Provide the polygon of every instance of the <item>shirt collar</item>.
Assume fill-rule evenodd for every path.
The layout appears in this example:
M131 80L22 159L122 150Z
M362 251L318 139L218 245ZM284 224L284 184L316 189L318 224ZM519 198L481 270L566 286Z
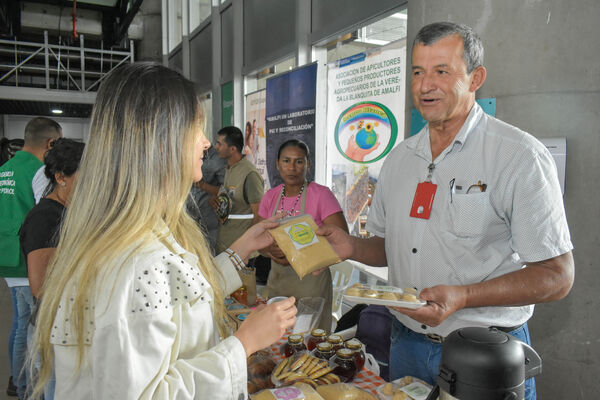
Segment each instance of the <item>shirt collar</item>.
M192 265L197 265L198 261L198 257L188 251L184 248L176 241L165 222L162 219L157 225L155 229L156 235L176 254L182 258L187 262Z
M469 135L477 125L483 115L483 111L477 102L475 102L469 113L463 125L455 137L453 143L447 149L451 149L456 146L458 152L462 148ZM416 141L408 146L413 148L416 154L428 160L431 160L430 135L429 128L429 124L428 122L417 135L418 137Z

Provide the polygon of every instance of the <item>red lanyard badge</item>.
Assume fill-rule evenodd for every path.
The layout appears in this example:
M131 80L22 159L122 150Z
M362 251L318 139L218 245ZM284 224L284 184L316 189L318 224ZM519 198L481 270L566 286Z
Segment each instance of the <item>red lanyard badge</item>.
M432 174L435 166L432 162L429 166L429 172L425 181L418 184L413 201L412 207L410 212L410 216L416 218L429 219L431 212L434 199L437 188L437 185L431 182Z

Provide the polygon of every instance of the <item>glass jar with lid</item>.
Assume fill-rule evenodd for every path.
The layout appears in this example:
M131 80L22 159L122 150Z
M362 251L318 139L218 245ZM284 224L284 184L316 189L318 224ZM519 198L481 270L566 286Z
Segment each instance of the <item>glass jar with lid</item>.
M340 349L344 348L343 340L341 336L336 334L332 334L327 337L327 341L332 344L333 350L336 351Z
M362 343L358 339L354 338L345 342L345 347L353 351L356 365L358 371L362 370L365 363L365 354L362 348Z
M345 348L340 348L335 354L330 361L330 365L334 365L334 368L332 372L340 377L341 382L347 382L352 381L355 376L357 372L357 368L354 357L354 353L352 350Z
M298 352L306 350L306 345L305 347L303 336L297 334L289 335L287 343L285 343L282 349L281 353L287 358Z
M326 342L327 340L327 332L323 329L322 329L317 328L312 330L308 340L307 343L307 348L310 352L311 351L316 348L317 344L322 342Z
M322 343L318 343L316 348L314 352L315 357L326 360L329 360L335 353L331 344L332 343L326 342L320 342Z

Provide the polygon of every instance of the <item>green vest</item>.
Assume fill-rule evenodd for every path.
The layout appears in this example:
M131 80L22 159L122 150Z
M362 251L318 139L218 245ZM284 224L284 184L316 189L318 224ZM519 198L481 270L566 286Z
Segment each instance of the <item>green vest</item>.
M253 218L252 210L250 204L255 203L259 203L264 193L264 183L262 178L252 163L244 156L240 161L230 167L227 167L223 185L232 201L232 208L229 214L229 218L225 223L220 226L216 247L216 253L218 254L226 249L248 229L252 226Z
M35 204L32 183L33 178L37 171L43 164L37 157L27 151L18 151L13 158L0 167L0 277L27 277L26 259L22 254L19 239L19 230L27 214Z

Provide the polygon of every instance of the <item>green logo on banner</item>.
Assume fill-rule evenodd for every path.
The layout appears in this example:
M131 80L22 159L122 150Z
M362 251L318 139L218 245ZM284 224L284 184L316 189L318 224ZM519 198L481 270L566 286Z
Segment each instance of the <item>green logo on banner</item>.
M371 101L355 103L340 114L336 124L334 136L337 149L345 158L355 163L366 164L372 163L382 159L389 153L394 146L398 135L398 127L396 119L388 107L378 102Z

